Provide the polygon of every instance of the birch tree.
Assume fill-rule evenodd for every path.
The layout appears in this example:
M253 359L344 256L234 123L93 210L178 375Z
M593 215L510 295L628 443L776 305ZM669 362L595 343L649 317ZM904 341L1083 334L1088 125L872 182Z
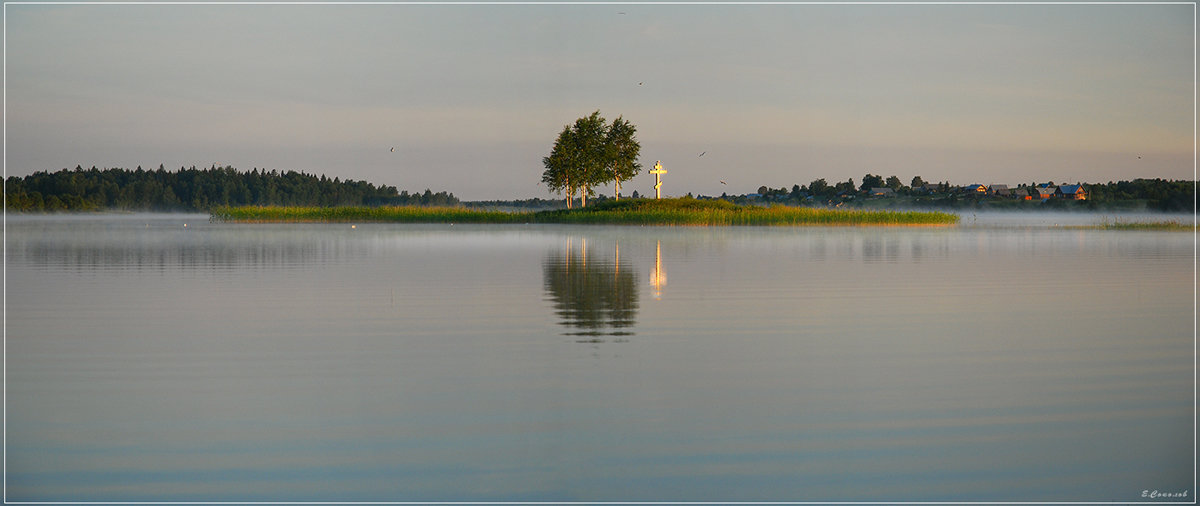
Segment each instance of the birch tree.
M574 124L565 126L556 140L549 156L543 158L544 172L541 178L551 192L566 193L568 209L572 207L575 193L579 191L582 206L586 206L587 197L594 195L593 187L613 182L619 199L620 182L629 180L640 171L641 165L636 162L641 147L636 138L636 127L619 116L610 126L597 110L588 116L577 119Z

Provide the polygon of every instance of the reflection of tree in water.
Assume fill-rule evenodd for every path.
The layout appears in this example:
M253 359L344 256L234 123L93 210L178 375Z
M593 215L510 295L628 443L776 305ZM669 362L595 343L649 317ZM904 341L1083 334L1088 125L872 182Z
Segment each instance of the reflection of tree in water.
M583 252L557 252L549 254L544 263L544 278L546 293L553 303L561 325L575 329L565 335L598 336L617 336L632 335L638 307L638 276L631 267L609 259L588 259L586 245Z

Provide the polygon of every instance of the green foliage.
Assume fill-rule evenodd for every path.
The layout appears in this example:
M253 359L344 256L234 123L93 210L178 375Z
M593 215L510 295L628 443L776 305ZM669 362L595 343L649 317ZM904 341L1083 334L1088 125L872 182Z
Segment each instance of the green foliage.
M574 147L575 137L571 130L570 126L565 126L557 138L550 154L543 158L543 164L546 169L542 177L542 183L546 184L548 191L567 194L568 204L573 200L576 190L580 185L578 176L575 169L577 165L578 151Z
M587 117L578 119L572 131L574 138L573 146L577 155L575 169L585 207L587 197L593 195L592 187L603 184L611 179L606 172L611 149L607 142L607 126L605 120L597 110Z
M855 193L855 185L852 177L845 182L838 183L834 186L834 190L835 194L851 194Z
M462 205L469 208L486 209L506 208L511 209L515 208L530 209L540 209L561 208L564 204L561 199L556 199L550 200L535 197L528 199L502 200L470 201L463 202Z
M25 212L115 210L176 211L206 211L216 206L260 205L308 206L383 205L455 205L460 202L451 194L427 190L423 193L398 192L393 186L377 186L364 182L319 176L291 171L284 172L260 170L241 172L231 167L194 168L167 171L161 166L155 171L117 169L64 169L55 173L39 172L23 177L10 177L4 182L7 210Z
M636 127L621 117L617 117L609 128L606 137L606 145L608 149L606 156L607 169L616 185L617 189L616 194L619 198L619 185L621 181L628 181L640 172L642 165L637 162L640 152L640 144L636 138Z
M592 187L630 179L640 171L641 166L637 161L641 146L635 138L636 127L619 116L610 126L597 110L588 116L577 119L573 125L565 126L558 136L549 155L543 158L544 170L542 180L550 191L568 194L568 208L578 190L586 206L586 198L594 194Z
M831 197L836 194L833 187L829 186L824 178L820 178L811 182L808 186L810 194L819 197Z
M1085 189L1089 192L1089 201L1099 204L1109 202L1144 200L1147 208L1160 211L1195 211L1196 182L1180 180L1174 181L1159 179L1135 179L1131 181L1110 182L1106 184L1085 185Z
M917 176L912 179L912 186L906 189L901 184L899 193L903 197L884 199L862 198L854 195L853 180L830 187L824 178L812 181L808 186L785 195L782 189L776 190L763 186L758 189L760 202L824 205L845 205L876 208L885 207L898 208L902 207L995 210L1108 211L1117 210L1133 211L1144 210L1171 212L1186 212L1195 210L1196 182L1184 180L1140 179L1102 184L1082 184L1088 196L1086 200L1063 198L1039 199L1031 191L1036 184L1018 186L1010 189L1010 195L961 195L947 182L937 183L935 191L928 191L923 188L928 182ZM884 186L896 189L901 182L897 176L891 176L884 181ZM877 177L867 173L864 186L878 183ZM737 196L724 197L743 204L751 200ZM1023 200L1026 195L1034 195L1033 200Z
M863 192L867 192L874 188L880 188L885 186L885 181L880 175L873 175L868 173L863 177L861 185L859 189Z

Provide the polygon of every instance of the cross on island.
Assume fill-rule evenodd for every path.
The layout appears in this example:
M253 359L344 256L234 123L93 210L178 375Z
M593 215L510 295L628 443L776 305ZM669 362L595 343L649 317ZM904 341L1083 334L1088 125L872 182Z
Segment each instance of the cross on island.
M656 183L654 187L656 191L656 199L661 199L661 185L662 187L661 175L668 172L664 169L663 169L661 165L661 161L656 161L655 168L649 172L656 176Z

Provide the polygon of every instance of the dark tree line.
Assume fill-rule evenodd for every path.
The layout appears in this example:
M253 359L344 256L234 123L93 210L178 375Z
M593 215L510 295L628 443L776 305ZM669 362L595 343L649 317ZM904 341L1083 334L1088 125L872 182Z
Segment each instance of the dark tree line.
M1109 182L1105 184L1088 184L1084 185L1089 194L1089 199L1095 202L1141 200L1145 200L1148 208L1163 211L1191 211L1195 210L1196 182L1180 180L1173 181L1161 179L1136 179L1132 181Z
M890 188L898 194L919 197L911 203L918 206L951 207L973 206L979 203L980 198L961 198L949 182L927 183L919 175L913 178L910 185L904 185L896 175L885 178L867 173L859 186L852 179L831 185L824 178L815 180L808 185L793 185L790 190L785 187L776 189L765 186L758 187L757 198L766 202L803 204L807 199L821 204L844 201L848 198L865 197L871 188ZM1061 209L1126 209L1144 208L1150 210L1169 212L1191 211L1195 209L1196 181L1155 179L1135 179L1131 181L1081 184L1087 193L1087 200L1053 199L1036 205ZM1010 195L1025 196L1037 183L1029 183L1010 188ZM739 197L722 196L727 199L737 201Z
M230 167L195 168L167 171L161 166L156 170L102 169L77 167L73 170L64 169L53 173L42 171L23 177L10 177L4 182L6 210L26 212L108 210L193 211L203 212L217 206L260 205L316 206L432 205L459 205L459 199L445 192L408 193L393 186L376 186L367 182L313 175L301 172L254 169L245 173Z

